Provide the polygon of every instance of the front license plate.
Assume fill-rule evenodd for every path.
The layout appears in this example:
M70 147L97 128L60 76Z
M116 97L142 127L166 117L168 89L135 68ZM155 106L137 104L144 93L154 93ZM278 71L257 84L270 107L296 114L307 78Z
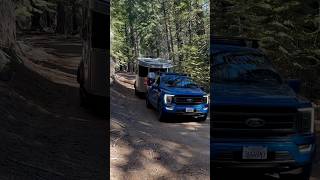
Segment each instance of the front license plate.
M245 146L247 147L243 147L243 151L242 156L243 159L255 159L259 160L258 159L262 160L267 159L267 148L262 146Z
M194 108L186 108L186 112L194 112Z

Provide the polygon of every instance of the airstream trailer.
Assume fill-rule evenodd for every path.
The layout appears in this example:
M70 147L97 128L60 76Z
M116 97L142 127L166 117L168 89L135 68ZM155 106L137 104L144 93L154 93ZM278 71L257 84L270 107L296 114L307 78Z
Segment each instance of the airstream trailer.
M144 94L147 92L148 82L148 76L150 72L154 72L157 76L158 75L162 72L170 72L173 66L172 61L170 60L159 58L138 58L137 68L137 72L136 79L134 84L135 92L136 95Z
M109 48L109 36L110 30L109 23L110 25L109 10L109 0L84 0L83 9L83 23L82 32L83 48L82 59L78 67L77 80L80 85L80 99L82 105L86 104L94 97L100 97L107 98L109 89L107 88L109 84L108 74L110 70L108 61L110 52Z

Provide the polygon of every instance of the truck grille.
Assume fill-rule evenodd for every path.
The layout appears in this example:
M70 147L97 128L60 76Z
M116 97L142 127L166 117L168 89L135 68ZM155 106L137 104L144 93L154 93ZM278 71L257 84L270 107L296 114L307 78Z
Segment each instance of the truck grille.
M225 161L244 161L242 158L242 152L240 151L227 151L223 152L220 152L216 155L214 159L216 160ZM284 151L275 151L273 152L268 152L268 159L264 160L257 160L260 161L268 161L272 160L277 161L284 161L293 160L293 157L288 153L290 152ZM255 160L245 160L248 161L257 161Z
M235 107L230 106L224 107L213 108L213 117L211 121L212 128L211 135L215 137L220 135L224 137L229 136L237 137L241 136L244 137L275 136L280 136L292 134L296 132L297 113L296 109L284 108L279 108L275 107L271 108L247 107Z
M203 103L203 97L199 96L175 96L174 101L175 103L179 105L179 104L188 105L194 105Z

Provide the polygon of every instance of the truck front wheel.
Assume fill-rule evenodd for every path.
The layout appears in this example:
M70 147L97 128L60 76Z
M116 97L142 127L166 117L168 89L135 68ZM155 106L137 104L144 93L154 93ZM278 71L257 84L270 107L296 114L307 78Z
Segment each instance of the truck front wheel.
M85 90L83 86L81 85L83 84L80 84L79 93L80 102L80 106L85 107L87 107L89 102L88 101L88 95Z
M284 174L280 175L281 178L279 179L290 180L309 180L311 175L312 167L312 165L307 165L302 168L302 172L301 172L298 174Z
M162 106L159 102L158 105L158 120L161 122L163 122L165 118L165 116L162 109Z

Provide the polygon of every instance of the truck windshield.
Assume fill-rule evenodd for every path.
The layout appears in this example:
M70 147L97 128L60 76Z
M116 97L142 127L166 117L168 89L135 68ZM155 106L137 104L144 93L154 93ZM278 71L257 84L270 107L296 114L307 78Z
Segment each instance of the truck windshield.
M160 75L161 72L165 72L168 70L165 68L150 68L149 72L153 72L157 74L155 75Z
M184 76L166 76L162 77L161 81L164 85L165 86L169 87L184 88L198 88L198 85L194 83L190 77Z
M214 63L213 68L213 82L243 82L264 83L281 83L282 81L280 76L274 69L271 64L265 56L261 54L253 53L235 53L231 54L225 54L217 56Z

